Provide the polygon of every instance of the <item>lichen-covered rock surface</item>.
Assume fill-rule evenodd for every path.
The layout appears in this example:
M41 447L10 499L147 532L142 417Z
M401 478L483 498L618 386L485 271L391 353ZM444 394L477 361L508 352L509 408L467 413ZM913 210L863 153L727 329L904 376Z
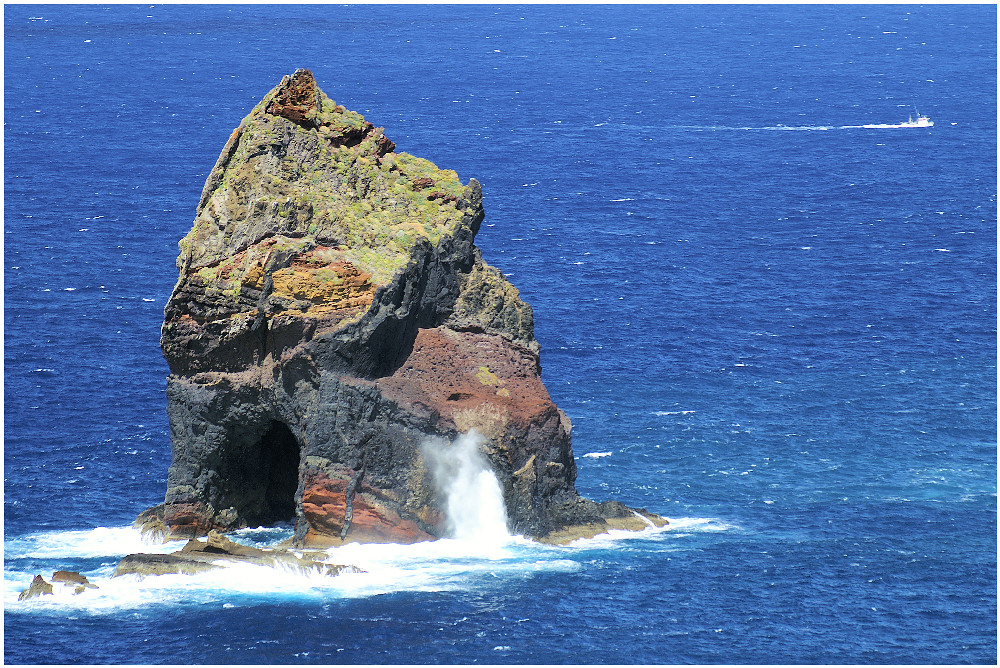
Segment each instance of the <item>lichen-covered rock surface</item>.
M511 531L540 538L589 533L637 521L636 513L617 502L598 504L577 495L568 417L554 405L542 383L531 308L498 270L484 263L473 242L484 216L479 183L399 151L380 129L326 97L308 70L298 70L269 92L232 133L205 185L191 232L180 242L179 278L165 310L161 346L171 371L167 391L173 457L164 504L143 514L141 524L178 537L286 521L295 523L297 544L321 546L346 541L412 542L440 537L444 529L441 503L420 447L428 436L452 438L473 428L486 438L482 449L502 485Z

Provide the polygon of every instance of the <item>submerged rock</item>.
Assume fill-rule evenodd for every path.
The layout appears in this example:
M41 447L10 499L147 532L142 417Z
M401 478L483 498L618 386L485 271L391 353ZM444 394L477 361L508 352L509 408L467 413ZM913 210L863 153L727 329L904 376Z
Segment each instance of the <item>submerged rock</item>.
M571 420L553 404L540 378L539 347L534 337L532 309L498 270L485 263L473 241L484 217L480 184L401 151L376 126L327 98L308 70L298 70L269 92L231 135L206 182L191 231L180 243L179 278L165 309L161 346L171 371L167 392L173 455L164 504L139 516L139 525L166 535L189 537L282 521L295 521L295 544L326 546L344 541L411 542L439 538L444 530L442 504L420 447L429 436L451 439L472 429L486 437L481 449L500 482L512 532L537 537L555 536L573 526L603 527L621 511L581 498L573 487L577 472L570 444Z

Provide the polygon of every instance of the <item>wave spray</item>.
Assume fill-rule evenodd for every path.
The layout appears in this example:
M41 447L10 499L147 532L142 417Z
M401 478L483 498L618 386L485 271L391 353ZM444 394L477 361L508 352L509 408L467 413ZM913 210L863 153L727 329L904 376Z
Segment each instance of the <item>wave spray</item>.
M485 439L473 430L458 437L454 442L450 443L443 439L430 439L423 444L424 457L430 468L438 491L443 498L447 537L463 540L505 542L510 538L504 502L499 482L479 448Z

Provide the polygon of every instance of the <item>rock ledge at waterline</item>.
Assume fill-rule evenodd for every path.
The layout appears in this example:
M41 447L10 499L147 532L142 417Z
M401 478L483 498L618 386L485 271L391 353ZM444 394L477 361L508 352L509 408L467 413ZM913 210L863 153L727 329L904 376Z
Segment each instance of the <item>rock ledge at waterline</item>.
M560 543L616 528L641 529L665 520L614 501L596 503L577 495L568 417L553 404L540 378L539 347L534 337L532 309L498 270L486 264L473 242L484 216L479 182L460 183L456 173L396 150L383 131L325 96L308 70L298 70L267 94L231 135L205 185L191 232L180 242L179 278L165 310L161 347L171 370L166 391L173 452L164 504L144 512L137 521L142 528L184 538L289 520L295 524L294 545L322 547L346 541L408 543L442 537L445 518L420 446L429 437L449 439L473 429L485 438L481 450L501 484L511 532Z

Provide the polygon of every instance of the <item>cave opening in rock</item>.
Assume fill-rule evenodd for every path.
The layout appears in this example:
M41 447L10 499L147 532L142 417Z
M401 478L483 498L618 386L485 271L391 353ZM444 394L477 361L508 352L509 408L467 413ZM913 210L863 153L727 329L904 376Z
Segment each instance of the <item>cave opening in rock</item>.
M296 512L295 495L298 484L300 449L298 442L288 426L275 420L261 438L261 470L265 475L263 506L260 521L263 526L294 520Z

